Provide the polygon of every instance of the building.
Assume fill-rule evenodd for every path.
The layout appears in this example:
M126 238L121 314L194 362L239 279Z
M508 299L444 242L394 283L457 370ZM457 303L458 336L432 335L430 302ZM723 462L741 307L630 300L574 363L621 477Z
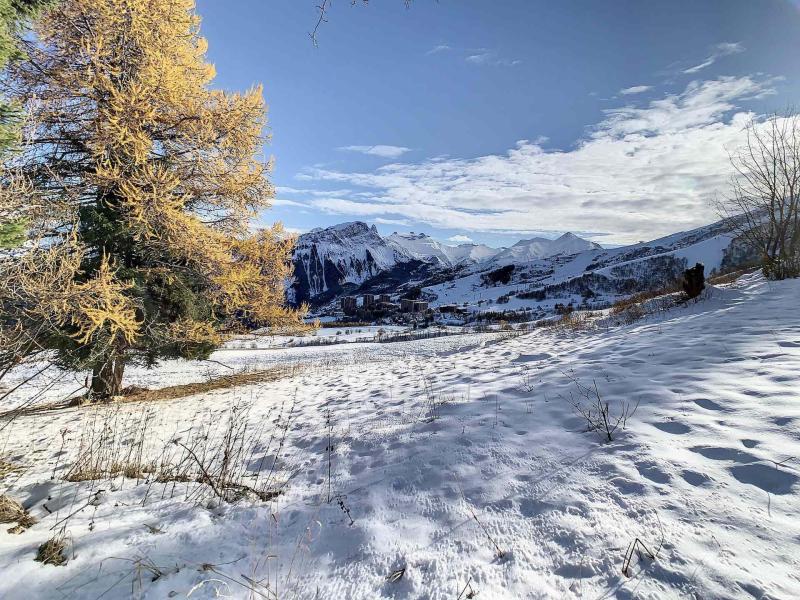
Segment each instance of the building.
M378 303L387 303L385 304L391 303L391 298L389 294L380 294L378 298Z
M376 300L375 296L371 294L366 294L362 296L362 308L366 309L370 309L374 307Z
M455 304L450 304L448 305L441 305L439 308L439 312L443 314L463 314L467 312L467 310Z
M416 300L402 299L400 307L402 312L407 313L419 313L424 312L428 310L428 302L424 301Z
M357 301L355 297L343 297L341 300L341 308L345 315L355 315L357 312Z

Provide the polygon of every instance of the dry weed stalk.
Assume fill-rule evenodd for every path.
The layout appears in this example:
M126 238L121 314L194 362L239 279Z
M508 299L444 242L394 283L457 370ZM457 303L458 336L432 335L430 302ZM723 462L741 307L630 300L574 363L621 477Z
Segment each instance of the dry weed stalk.
M259 419L254 426L250 417L251 403L237 402L229 409L226 420L208 419L180 435L175 435L161 445L153 442L158 436L154 426L155 410L146 406L138 412L124 410L123 406L96 407L81 434L77 458L63 477L73 482L94 482L122 477L121 485L130 480L148 485L142 503L151 497L153 485L161 484L161 499L174 497L178 484L185 484L185 501L206 502L210 496L226 502L234 502L247 496L253 496L263 501L268 501L280 494L290 475L281 473L280 460L288 433L294 421L295 401L287 408L281 403L272 431L267 437L265 429L270 419ZM266 417L273 414L272 408Z
M639 403L638 399L635 405L623 401L619 403L618 410L612 411L611 404L603 399L599 391L596 381L594 379L592 387L584 386L574 375L561 371L576 386L577 398L571 393L567 400L577 414L587 421L587 431L595 431L608 442L613 442L615 432L619 429L624 430L628 420L637 410Z

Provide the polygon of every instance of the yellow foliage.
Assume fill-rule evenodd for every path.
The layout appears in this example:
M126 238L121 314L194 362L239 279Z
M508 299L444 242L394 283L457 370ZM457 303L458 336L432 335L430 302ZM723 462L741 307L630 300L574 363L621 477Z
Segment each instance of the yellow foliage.
M248 223L261 210L268 207L274 192L266 177L271 164L263 157L266 110L260 86L242 94L209 89L216 70L204 60L208 45L199 33L200 22L193 0L62 0L44 13L36 28L36 40L26 48L31 59L15 67L11 75L21 102L30 102L29 161L36 176L47 173L48 185L32 192L45 202L68 198L75 216L87 204L110 208L141 249L145 266L128 264L125 253L107 253L101 241L86 249L76 221L59 229L74 237L32 253L28 258L34 273L46 273L62 288L36 308L45 318L65 320L78 331L76 338L83 345L100 334L132 346L140 333L134 284L120 279L119 272L165 270L161 280L170 282L170 272L190 271L214 306L214 324L181 319L165 325L162 333L173 341L218 344L221 331L230 329L237 314L271 327L302 326L303 311L293 311L284 306L285 281L291 274L290 256L293 240L279 225L251 236ZM42 168L43 158L61 144L79 158L72 165L60 158ZM89 250L102 258L91 274L81 274L81 265Z
M60 326L71 325L75 330L73 337L81 344L88 344L95 335L102 332L110 337L106 342L120 338L131 344L135 340L140 324L137 320L134 302L124 293L130 288L129 284L119 281L107 257L103 257L99 268L93 277L83 280L76 280L76 274L80 274L80 264L84 256L84 251L72 238L67 243L38 250L27 254L5 271L3 279L3 297L17 301L26 308L32 321L40 323L52 322Z

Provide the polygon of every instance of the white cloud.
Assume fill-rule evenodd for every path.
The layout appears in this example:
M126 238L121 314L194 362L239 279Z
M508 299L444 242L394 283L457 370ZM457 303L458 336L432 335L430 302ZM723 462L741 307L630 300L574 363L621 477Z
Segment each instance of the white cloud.
M523 233L547 229L597 232L605 243L624 243L647 239L708 223L717 217L710 201L728 188L730 169L727 151L741 144L743 127L751 115L740 108L742 101L770 94L773 81L751 77L726 77L689 84L683 92L652 101L644 108L626 106L607 111L605 119L591 129L587 137L570 150L545 150L540 143L522 140L505 154L386 165L372 172L352 173L318 169L307 172L313 179L366 189L361 195L343 194L313 199L309 202L318 209L337 214L412 220L440 228L470 231Z
M702 62L692 67L685 69L682 73L689 74L694 74L712 65L720 58L726 56L743 52L746 48L740 43L723 42L714 46L712 53Z
M425 55L431 55L452 50L452 47L446 44L442 44L434 47L427 51Z
M343 189L331 191L303 188L297 188L286 186L275 186L276 193L280 194L314 196L346 195L352 193L352 191L348 189Z
M515 66L521 64L522 61L518 59L510 59L498 57L496 51L483 49L479 49L476 53L467 55L465 59L468 62L475 65L488 66Z
M411 151L410 148L388 145L375 145L371 146L357 145L338 147L337 150L355 152L362 154L394 159L394 158L398 158L404 154Z
M307 205L303 203L298 201L280 198L275 198L270 201L272 206L290 206L307 208Z
M400 226L408 226L412 223L408 220L404 219L388 219L379 217L374 219L374 222L380 224Z
M458 234L460 235L455 235L448 238L447 241L453 242L458 244L471 243L473 242L473 239L468 236Z
M634 86L622 89L618 92L622 95L628 95L639 94L647 91L653 88L651 86L643 85L637 85L639 86Z

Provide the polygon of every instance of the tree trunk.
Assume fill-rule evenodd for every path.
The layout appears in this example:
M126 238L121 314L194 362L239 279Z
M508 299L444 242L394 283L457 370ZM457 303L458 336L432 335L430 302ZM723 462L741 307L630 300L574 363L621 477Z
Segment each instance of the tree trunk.
M124 370L124 363L123 356L117 353L108 355L104 362L95 366L92 371L91 390L90 394L93 401L106 401L111 399L112 397L120 395L122 388L122 382Z

